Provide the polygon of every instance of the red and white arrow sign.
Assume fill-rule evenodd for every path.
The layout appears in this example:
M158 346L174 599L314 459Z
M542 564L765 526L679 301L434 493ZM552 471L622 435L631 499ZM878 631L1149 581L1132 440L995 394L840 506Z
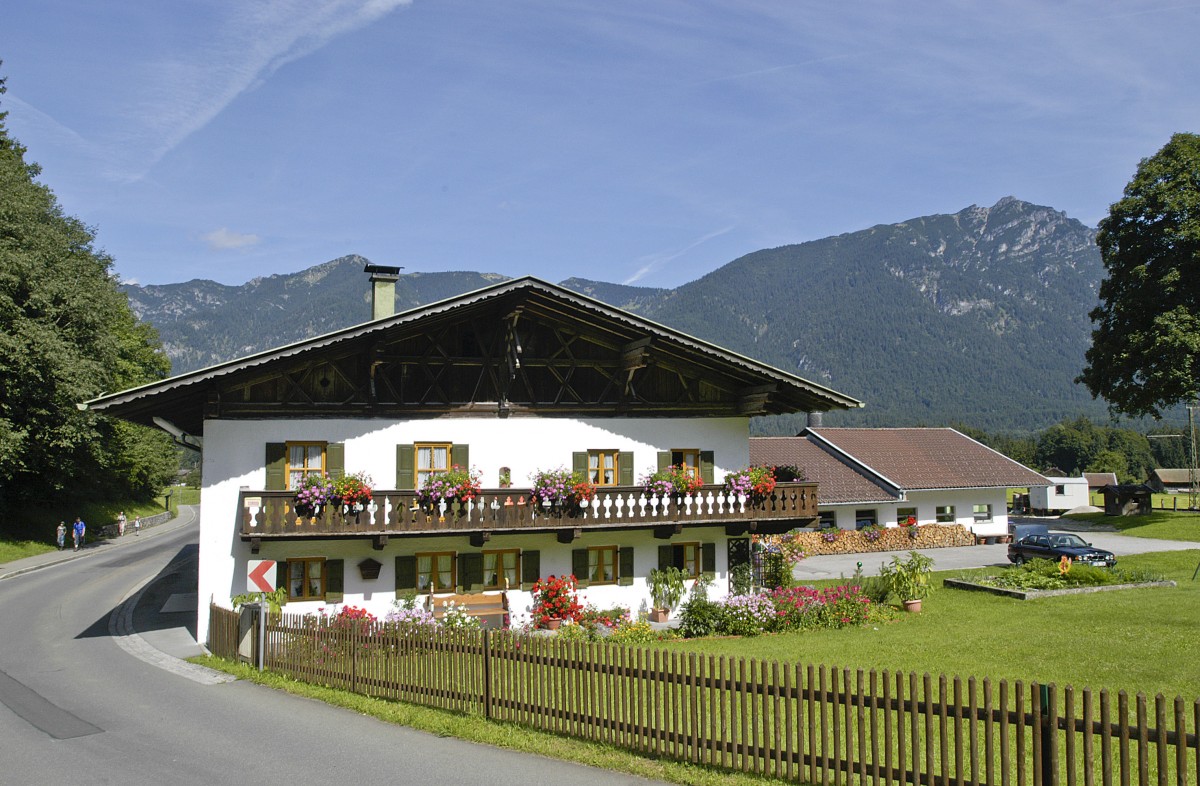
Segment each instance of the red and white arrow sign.
M272 560L248 560L247 592L258 592L269 593L274 591L276 587L276 562Z

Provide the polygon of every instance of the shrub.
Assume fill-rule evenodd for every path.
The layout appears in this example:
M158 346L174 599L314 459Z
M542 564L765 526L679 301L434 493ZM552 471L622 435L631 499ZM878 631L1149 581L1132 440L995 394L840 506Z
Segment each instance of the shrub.
M719 604L709 600L707 596L707 589L712 580L703 574L694 584L688 599L681 610L679 631L687 638L694 638L712 635L720 628L724 612L723 607Z
M730 568L730 580L731 592L734 594L745 594L751 592L753 581L753 571L752 566L748 563L741 563Z
M763 595L750 594L730 596L723 601L723 613L720 626L720 632L730 635L754 636L774 627L775 622L775 607L770 598Z
M771 589L792 587L795 583L792 570L792 560L776 546L768 546L763 556L763 583L766 588Z
M626 620L616 626L608 638L609 642L625 644L643 644L667 638L671 638L675 635L670 631L655 631L647 621L630 621Z

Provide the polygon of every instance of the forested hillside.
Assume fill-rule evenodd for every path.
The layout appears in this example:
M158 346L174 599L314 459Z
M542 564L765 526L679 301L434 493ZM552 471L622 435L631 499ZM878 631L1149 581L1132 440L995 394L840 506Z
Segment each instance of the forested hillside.
M677 289L653 289L577 279L563 281L564 286L817 381L867 402L865 410L827 415L826 424L883 425L963 425L990 431L1031 431L1080 415L1103 418L1105 408L1072 381L1081 369L1090 333L1088 317L1103 270L1092 230L1052 209L1006 198L990 208L970 207L955 214L924 217L811 242L754 252ZM351 255L293 274L257 279L237 288L204 281L158 286L125 286L136 314L156 327L178 373L368 320L370 294L361 257ZM505 278L492 273L406 273L397 285L397 308L401 310L476 289ZM763 433L793 432L803 419L799 417L759 422L755 428Z

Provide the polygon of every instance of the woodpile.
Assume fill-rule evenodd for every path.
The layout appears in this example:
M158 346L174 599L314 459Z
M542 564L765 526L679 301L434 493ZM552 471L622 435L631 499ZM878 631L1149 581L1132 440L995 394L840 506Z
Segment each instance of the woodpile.
M967 528L960 524L948 525L932 524L906 527L890 527L882 529L857 531L847 530L802 531L776 536L762 536L760 541L769 546L777 546L786 553L795 555L798 550L804 556L894 551L975 545L976 539Z

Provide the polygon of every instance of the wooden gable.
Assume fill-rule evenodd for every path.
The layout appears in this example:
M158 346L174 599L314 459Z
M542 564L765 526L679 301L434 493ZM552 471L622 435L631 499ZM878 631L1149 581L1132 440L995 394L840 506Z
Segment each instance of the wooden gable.
M742 416L858 406L853 399L568 291L531 279L521 279L305 342L171 380L92 402L92 408L143 422L158 414L191 431L199 428L203 418L398 417L470 415L655 416Z

